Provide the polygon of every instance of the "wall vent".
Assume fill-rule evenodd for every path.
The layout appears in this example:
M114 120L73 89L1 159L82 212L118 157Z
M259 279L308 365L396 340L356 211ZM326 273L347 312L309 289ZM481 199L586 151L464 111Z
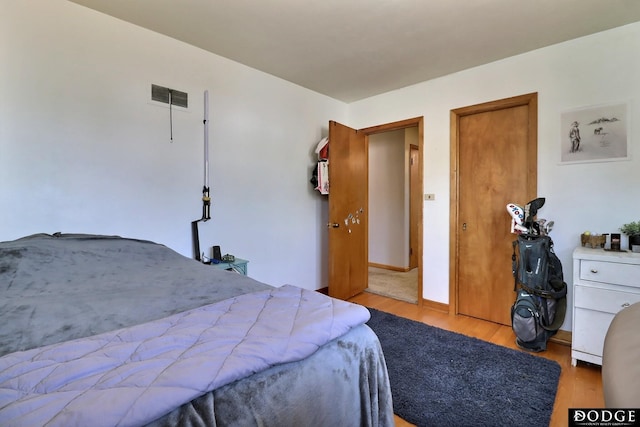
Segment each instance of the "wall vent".
M188 95L187 93L153 84L152 83L151 90L151 98L152 100L177 106L185 108L188 108Z

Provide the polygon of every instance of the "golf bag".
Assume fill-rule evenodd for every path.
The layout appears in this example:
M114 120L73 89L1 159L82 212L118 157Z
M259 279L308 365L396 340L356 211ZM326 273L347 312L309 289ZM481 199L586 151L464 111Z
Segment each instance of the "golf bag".
M507 205L507 210L512 218L511 230L519 235L513 243L512 270L515 280L514 289L517 293L516 301L511 309L512 328L516 336L516 342L519 347L531 351L544 351L549 338L555 334L564 321L566 313L566 298L567 286L564 281L561 262L553 251L553 242L548 235L553 225L553 221L535 220L536 213L545 203L545 198L536 198L523 207L511 203Z
M537 352L546 350L548 339L555 334L564 321L566 310L566 298L567 286L563 279L562 266L560 261L553 250L553 243L550 237L545 235L520 234L513 244L512 267L515 280L514 289L517 293L516 300L511 310L512 329L516 335L516 342L519 347L529 351Z

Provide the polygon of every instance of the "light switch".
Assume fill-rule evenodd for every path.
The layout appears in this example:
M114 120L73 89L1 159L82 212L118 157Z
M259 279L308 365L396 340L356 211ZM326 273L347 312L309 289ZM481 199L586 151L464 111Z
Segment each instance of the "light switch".
M435 194L431 193L426 193L428 194L424 194L424 200L431 200L429 201L435 200Z

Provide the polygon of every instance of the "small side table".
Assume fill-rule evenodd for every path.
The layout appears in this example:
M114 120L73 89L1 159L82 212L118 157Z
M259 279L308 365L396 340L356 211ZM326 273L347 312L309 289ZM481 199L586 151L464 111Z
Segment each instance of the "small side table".
M236 272L246 276L248 269L247 265L249 261L244 259L236 258L234 262L220 262L217 264L212 263L211 266L219 269L231 271L236 271Z

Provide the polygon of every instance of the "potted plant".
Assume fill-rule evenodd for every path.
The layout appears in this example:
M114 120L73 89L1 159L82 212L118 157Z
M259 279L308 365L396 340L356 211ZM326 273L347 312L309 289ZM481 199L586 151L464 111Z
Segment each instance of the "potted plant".
M628 236L629 240L629 248L635 252L633 248L635 246L640 247L640 221L634 221L636 222L631 222L624 225L620 227L620 231Z

